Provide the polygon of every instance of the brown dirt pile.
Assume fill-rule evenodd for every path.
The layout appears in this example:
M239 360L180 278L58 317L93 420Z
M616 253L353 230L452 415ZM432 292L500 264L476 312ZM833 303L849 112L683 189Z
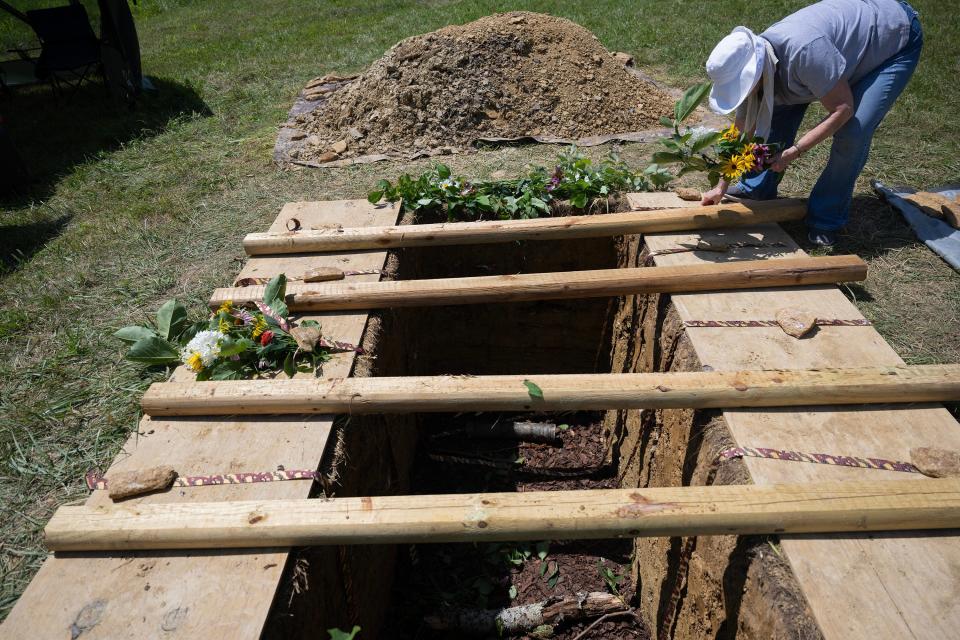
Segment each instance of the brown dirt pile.
M478 138L534 136L554 136L573 139L596 135L637 131L659 127L658 117L672 113L673 99L660 89L634 75L586 29L566 19L528 12L512 12L489 16L464 25L455 25L399 42L348 86L332 94L324 106L299 117L298 127L312 135L298 156L303 160L337 153L339 157L420 149L463 148Z

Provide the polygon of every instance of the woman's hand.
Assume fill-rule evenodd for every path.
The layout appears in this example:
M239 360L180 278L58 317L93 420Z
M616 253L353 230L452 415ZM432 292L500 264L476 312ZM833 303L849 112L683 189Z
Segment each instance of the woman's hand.
M716 187L702 194L701 204L703 206L719 204L726 192L726 186L719 183Z
M801 156L800 151L795 145L784 150L775 156L771 165L771 169L776 172L782 173L793 162Z

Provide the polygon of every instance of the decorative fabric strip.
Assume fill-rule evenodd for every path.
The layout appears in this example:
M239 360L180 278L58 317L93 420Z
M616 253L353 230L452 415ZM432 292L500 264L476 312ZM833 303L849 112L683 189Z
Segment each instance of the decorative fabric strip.
M879 458L869 458L819 453L807 453L803 452L754 447L739 447L721 451L717 459L725 460L747 456L752 457L789 461L891 471L911 473L920 473L919 469L910 462L896 461Z
M268 283L272 278L260 277L248 277L239 279L234 282L234 287L245 287L257 285L263 285ZM341 272L346 276L371 275L378 275L382 274L382 270L378 269L368 269L366 270L345 270ZM287 281L303 281L303 276L297 277L288 277Z
M306 470L281 470L266 472L249 472L230 474L187 476L177 476L172 486L186 487L203 486L213 486L231 484L248 484L253 483L311 479L319 477L319 472ZM104 490L108 488L108 483L106 477L91 470L85 477L86 484L89 490Z
M684 320L683 325L688 328L709 328L732 327L777 327L781 325L775 320ZM817 318L815 324L818 326L852 326L863 327L872 325L871 321L864 319L823 319Z
M348 352L354 352L360 355L366 354L363 348L351 343L329 339L325 337L321 336L316 344L331 351Z

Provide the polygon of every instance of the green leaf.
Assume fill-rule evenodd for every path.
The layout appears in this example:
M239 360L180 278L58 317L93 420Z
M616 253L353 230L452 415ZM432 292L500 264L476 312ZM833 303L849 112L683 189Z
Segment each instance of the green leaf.
M695 153L715 144L721 137L723 132L711 132L710 134L694 139L690 150Z
M533 197L530 200L531 206L545 213L549 213L549 206L546 201L539 198Z
M579 209L583 209L587 206L588 200L586 193L577 193L571 200L571 204L574 208Z
M678 162L682 159L681 155L679 153L675 153L664 151L654 152L651 159L655 164L666 164Z
M710 82L700 83L689 88L675 105L675 120L680 123L690 116L699 105L709 94L712 85Z
M542 389L538 385L533 382L529 380L525 379L523 383L526 387L531 398L540 399L542 400L544 397Z
M178 349L168 341L154 335L139 340L131 346L125 357L129 360L150 365L170 364L180 362L180 355Z
M287 376L292 378L296 372L296 368L294 360L294 352L289 352L286 357L283 364L283 371Z
M282 313L275 307L275 303L280 302L286 310L285 300L286 280L285 274L280 274L270 280L264 289L263 302L268 306L278 313Z
M210 373L209 380L238 380L243 378L242 374L236 368L227 366L218 366Z
M369 192L367 198L368 202L372 204L376 204L382 199L384 194L383 191L378 190Z
M550 545L549 541L543 541L536 543L537 557L542 561L547 557L549 550Z
M158 333L160 337L170 340L178 336L189 324L186 308L174 299L163 304L157 312L157 321Z
M565 431L569 429L571 425L567 424L561 424L557 426L561 431Z
M112 335L125 343L132 344L142 339L157 336L156 332L147 327L141 326L128 326L120 329Z
M508 591L509 598L512 600L517 598L518 592L517 588L515 585L511 585Z
M674 125L674 121L669 118L665 116L661 116L659 119L660 124L664 126L665 127L673 127Z
M361 626L355 625L350 632L343 631L338 628L332 628L327 630L331 640L354 640L359 632L361 631Z
M255 346L254 342L247 338L242 338L235 340L226 337L221 343L221 348L220 353L221 357L228 357L242 353L254 347Z
M451 174L451 169L446 165L439 162L436 166L437 175L441 180L449 178Z

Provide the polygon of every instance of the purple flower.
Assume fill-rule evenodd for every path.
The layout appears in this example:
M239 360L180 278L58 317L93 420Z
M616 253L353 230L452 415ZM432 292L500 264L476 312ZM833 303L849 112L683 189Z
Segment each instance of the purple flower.
M753 150L756 161L759 166L763 166L769 162L772 155L769 146L765 144L755 144Z
M248 311L244 309L236 309L232 315L236 318L240 319L244 325L250 325L254 323L254 318L252 314Z

